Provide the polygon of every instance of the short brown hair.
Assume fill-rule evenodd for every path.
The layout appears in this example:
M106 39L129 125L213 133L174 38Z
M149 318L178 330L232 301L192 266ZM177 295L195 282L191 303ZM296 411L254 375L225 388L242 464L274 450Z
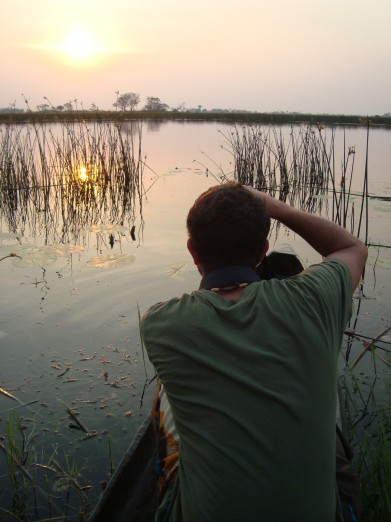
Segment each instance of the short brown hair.
M214 186L199 196L190 210L187 219L187 228L190 240L206 272L225 266L236 265L246 265L254 268L258 262L270 229L270 218L263 203L243 187L240 183L232 182L221 185Z

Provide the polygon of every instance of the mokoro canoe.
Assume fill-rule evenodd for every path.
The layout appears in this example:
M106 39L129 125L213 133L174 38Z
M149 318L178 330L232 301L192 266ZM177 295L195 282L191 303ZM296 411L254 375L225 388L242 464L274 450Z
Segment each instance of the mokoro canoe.
M156 449L156 440L151 416L148 415L141 426L118 467L115 471L89 518L89 522L153 522L157 506L157 483L155 471ZM352 455L342 434L345 430L345 421L343 413L343 395L340 388L338 388L338 396L336 417L337 423L337 458L344 459L345 465L350 463Z
M151 416L147 416L118 467L115 471L89 518L89 522L153 522L157 505L157 489L155 469L156 451L156 441Z

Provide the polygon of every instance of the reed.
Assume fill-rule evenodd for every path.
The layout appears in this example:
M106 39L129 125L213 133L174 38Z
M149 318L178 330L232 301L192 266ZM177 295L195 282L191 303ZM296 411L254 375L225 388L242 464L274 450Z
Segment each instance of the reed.
M10 125L2 129L0 136L0 206L11 230L23 234L28 226L31 235L39 236L45 230L45 242L50 236L55 242L70 243L78 241L81 229L94 223L128 224L130 229L134 222L137 205L141 205L143 190L143 180L144 160L141 155L141 124L125 125L102 122L94 122L88 125L82 121L73 121L55 129L49 125L36 123L22 127Z
M229 133L222 133L225 141L223 146L233 159L235 179L244 184L248 184L271 195L309 212L321 212L325 204L331 207L331 219L358 236L362 235L367 244L368 238L368 143L367 141L367 158L360 199L359 221L355 220L355 202L358 196L352 193L352 183L354 172L355 149L351 146L346 149L345 136L343 147L344 154L340 170L335 167L335 128L330 128L331 136L328 144L326 140L326 133L322 125L303 127L292 127L287 141L280 130L272 127L262 126L250 126L236 127ZM369 124L367 132L369 137Z
M279 133L274 128L252 127L243 127L240 133L238 127L226 137L226 149L232 154L234 162L234 177L243 184L250 184L259 190L266 191L284 201L288 199L291 204L299 204L300 208L312 209L323 201L318 197L323 194L326 188L326 179L322 165L321 149L314 136L312 129L291 130L289 140L286 144L280 129Z
M359 475L361 483L363 514L361 519L370 522L388 522L391 518L391 412L391 384L388 377L382 378L383 373L378 370L378 363L391 369L391 352L386 341L382 340L383 335L364 339L364 352L371 351L374 374L371 376L362 372L358 374L354 372L354 364L345 367L340 379L343 388L347 423L347 434L354 453L353 463ZM382 385L383 391L380 400L378 389ZM354 360L360 360L360 356Z
M16 413L12 413L7 424L7 436L6 443L1 446L6 456L6 460L7 464L9 481L10 481L13 499L12 500L12 510L15 515L19 517L23 516L26 510L28 499L26 475L31 478L27 470L26 466L29 456L29 451L27 447L25 435L22 425L19 418Z
M9 417L7 424L7 431L0 446L4 453L8 472L8 484L3 476L1 493L0 520L65 520L85 520L91 508L89 495L91 488L83 478L83 470L79 466L75 458L71 458L64 450L63 455L58 455L56 448L46 461L42 462L42 458L34 450L34 428L30 431L24 426L16 413L12 412Z
M358 456L357 468L361 479L364 511L363 514L363 520L370 522L388 522L391 518L391 417L388 411L384 411L377 429L375 444L370 438L365 438L361 444Z

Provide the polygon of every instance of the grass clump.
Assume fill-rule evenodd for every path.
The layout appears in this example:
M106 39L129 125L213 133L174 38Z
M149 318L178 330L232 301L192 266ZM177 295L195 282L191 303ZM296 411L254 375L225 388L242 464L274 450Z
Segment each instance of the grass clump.
M16 412L12 412L8 419L6 432L1 438L0 447L5 457L5 468L8 472L2 478L2 486L0 494L0 520L85 520L90 510L89 492L91 488L83 478L83 470L79 466L75 458L70 458L65 451L61 454L55 448L47 460L42 455L38 455L34 449L35 431L25 426Z
M386 378L384 391L379 395L379 389L382 383L376 369L375 356L372 352L375 373L372 377L361 371L358 376L348 367L341 377L341 384L344 394L346 418L346 430L349 441L354 453L353 463L361 481L362 507L362 522L389 522L391 518L391 384ZM387 367L391 367L391 357L382 357L382 363L387 363Z
M363 505L363 519L367 522L389 522L391 519L391 419L389 411L383 413L382 417L377 430L372 436L365 436L360 443L357 458L357 470L361 480Z

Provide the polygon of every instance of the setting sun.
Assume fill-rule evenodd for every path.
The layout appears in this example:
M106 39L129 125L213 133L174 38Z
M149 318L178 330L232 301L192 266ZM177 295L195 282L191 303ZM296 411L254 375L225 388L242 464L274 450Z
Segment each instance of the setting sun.
M67 36L60 48L65 54L74 59L83 61L88 59L92 57L101 51L94 37L90 33L83 31L79 30L71 33Z

